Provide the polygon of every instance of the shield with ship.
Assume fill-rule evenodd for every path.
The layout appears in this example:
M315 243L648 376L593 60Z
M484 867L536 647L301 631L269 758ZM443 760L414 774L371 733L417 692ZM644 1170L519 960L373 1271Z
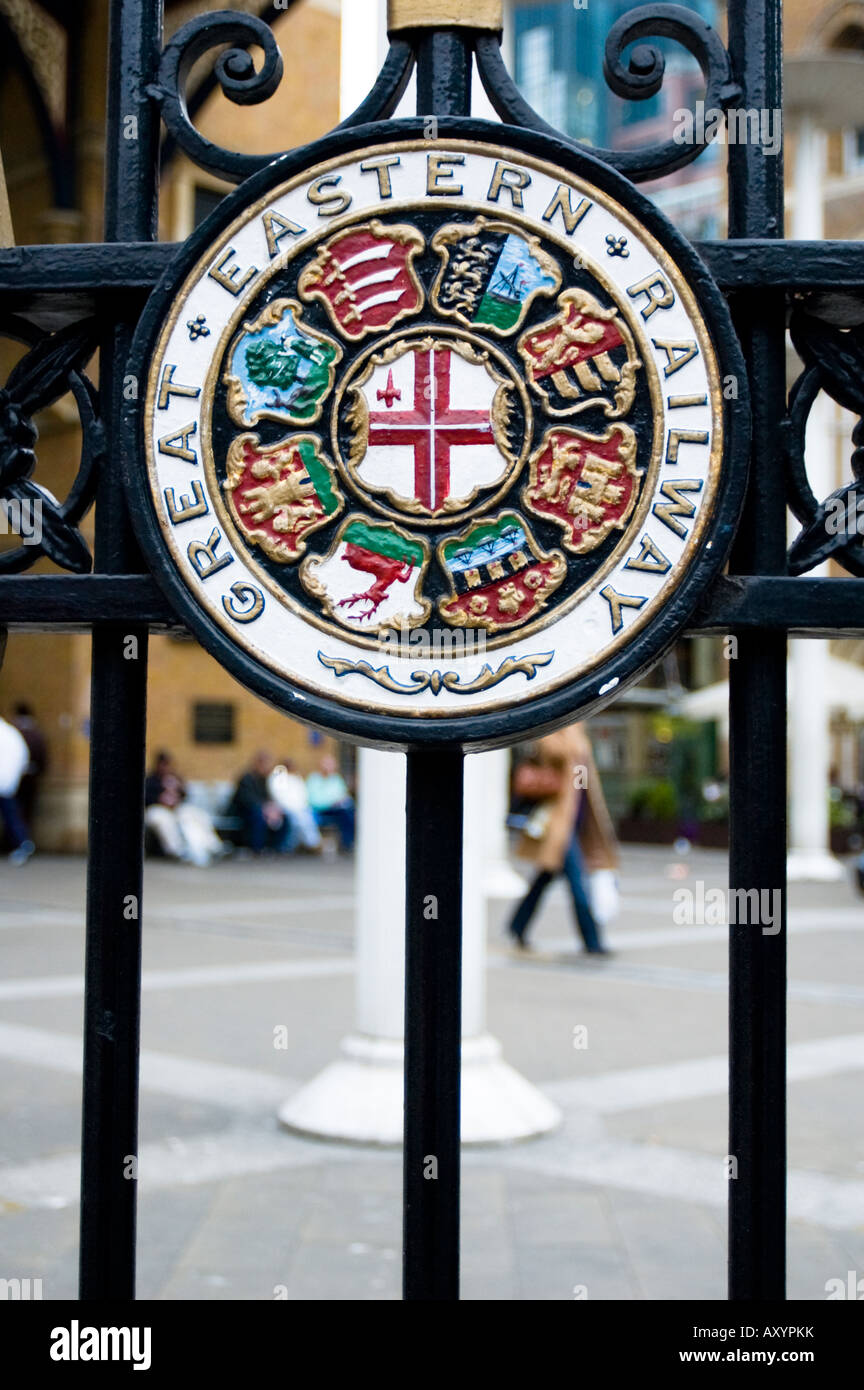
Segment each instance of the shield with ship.
M432 289L432 303L441 314L454 317L465 325L485 329L503 337L519 328L536 296L553 295L561 285L561 272L554 258L542 248L538 239L503 222L489 221L481 217L469 224L447 224L436 232L431 243L442 262Z

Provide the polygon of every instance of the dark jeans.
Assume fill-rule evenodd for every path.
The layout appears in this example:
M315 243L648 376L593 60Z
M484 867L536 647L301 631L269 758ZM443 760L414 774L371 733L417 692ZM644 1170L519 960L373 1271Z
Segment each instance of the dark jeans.
M355 807L350 801L341 805L324 810L315 810L314 815L319 828L324 828L333 826L337 829L342 847L346 851L352 849L355 835Z
M570 843L561 871L566 875L572 895L577 923L587 951L595 951L602 948L599 929L591 908L586 889L582 854L578 839L575 835ZM538 873L525 896L517 907L509 927L510 933L521 941L525 939L527 929L545 891L556 876L554 872L543 870Z
M17 801L14 796L0 797L0 810L7 836L13 850L30 840L30 833L21 815Z
M292 817L285 815L280 826L274 829L266 822L261 806L252 806L244 816L243 838L246 845L256 853L268 849L278 852L286 852L295 848L299 837L296 826Z
M22 818L25 824L32 827L35 820L36 799L40 778L39 774L25 773L21 779L16 796L18 807Z

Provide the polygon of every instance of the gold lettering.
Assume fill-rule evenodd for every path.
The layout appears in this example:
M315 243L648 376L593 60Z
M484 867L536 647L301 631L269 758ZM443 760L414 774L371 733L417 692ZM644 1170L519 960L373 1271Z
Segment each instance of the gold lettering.
M522 169L507 164L499 160L496 164L487 195L487 201L498 202L502 189L510 194L513 207L521 209L524 205L522 190L531 183L530 175Z
M164 455L178 458L197 465L198 461L196 454L189 444L189 439L197 432L197 422L192 422L173 435L166 435L158 440L158 451Z
M704 445L708 443L708 431L676 430L670 430L668 438L665 460L669 464L677 464L678 460L679 447L681 443L692 442Z
M175 498L174 488L165 488L164 493L166 507L172 524L176 525L207 513L209 509L201 484L196 478L191 482L192 498L180 497L179 504Z
M556 212L560 212L565 226L566 233L571 234L590 209L592 205L589 199L583 198L574 209L572 200L573 190L561 183L542 216L544 220L551 223Z
M465 165L465 156L461 154L444 154L430 153L427 157L427 195L432 196L462 195L463 189L462 184L445 183L441 181L452 177L454 173L453 165Z
M328 189L336 189L342 178L341 174L321 175L314 180L307 192L307 198L309 202L318 207L318 217L325 217L335 216L345 211L351 205L352 199L351 195L342 190L330 192L324 191Z
M225 611L230 617L241 623L250 623L259 617L264 608L264 597L262 593L256 586L238 581L231 586L230 595L223 595L222 604ZM239 608L238 604L249 604L245 609Z
M614 590L611 585L607 585L600 593L610 606L610 615L613 634L619 632L623 625L622 607L637 609L641 608L647 599L643 596L635 596L623 595Z
M283 237L289 234L296 236L302 235L305 229L292 221L269 209L264 213L262 218L266 237L269 255L272 260L279 252L279 243Z
M172 364L166 364L162 374L157 404L158 409L163 410L168 408L170 395L176 395L195 398L200 394L200 388L186 386L173 382L173 376L176 366Z
M693 358L698 355L698 348L695 341L652 340L653 346L664 352L667 357L667 364L664 370L664 377L668 377L680 369Z
M221 531L215 527L211 532L207 543L192 541L187 548L187 555L196 573L200 579L205 580L233 562L234 556L229 553L218 557L215 553L222 539Z
M671 562L648 535L644 534L640 539L640 552L637 556L629 558L625 563L624 568L662 575L666 574L671 567Z
M668 481L664 482L660 490L661 495L669 500L665 503L656 502L652 509L654 514L678 536L683 538L686 534L686 527L676 518L680 516L689 519L695 515L696 507L694 501L681 495L684 492L700 492L703 486L702 480L690 479L688 480L678 480L674 483Z
M392 197L392 189L390 169L401 164L401 158L397 155L390 155L364 161L360 165L361 172L373 172L377 173L379 196L383 199L388 199Z
M230 263L235 255L234 249L229 247L223 254L219 261L208 271L209 276L234 296L239 295L245 286L259 273L257 267L250 267L241 274L240 268L236 263L232 265Z
M640 310L644 321L650 318L658 309L671 307L675 301L674 293L660 272L650 275L628 287L626 292L630 297L635 299L642 295L646 296L648 303Z

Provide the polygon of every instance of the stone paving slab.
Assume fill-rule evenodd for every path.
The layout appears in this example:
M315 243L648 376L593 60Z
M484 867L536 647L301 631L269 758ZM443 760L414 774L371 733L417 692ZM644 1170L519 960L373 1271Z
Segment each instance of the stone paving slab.
M313 861L232 862L204 872L152 860L146 871L141 1146L138 1293L148 1299L392 1300L400 1292L400 1155L318 1143L286 1134L275 1121L276 1104L335 1057L340 1038L352 1028L351 864L341 859L323 866ZM622 941L616 960L587 966L576 959L566 891L558 885L549 893L535 938L551 958L530 963L512 959L500 936L509 908L496 903L491 911L487 1018L509 1062L565 1106L567 1127L545 1139L498 1150L466 1151L463 1172L463 1297L469 1300L573 1300L584 1286L588 1299L722 1299L725 1261L725 1093L716 1080L726 1046L726 945L721 932L674 931L673 894L680 886L723 886L725 856L697 851L685 857L642 847L624 849L624 910L611 936ZM0 869L0 1277L43 1277L45 1298L71 1297L76 1283L81 994L85 876L82 861L39 856L23 870ZM832 885L792 885L790 1043L789 1132L792 1206L817 1216L789 1221L790 1297L822 1299L826 1281L864 1268L864 1128L859 1101L864 1039L864 902L844 880ZM576 1026L588 1029L588 1048L573 1048ZM287 1048L273 1048L275 1026L285 1025Z

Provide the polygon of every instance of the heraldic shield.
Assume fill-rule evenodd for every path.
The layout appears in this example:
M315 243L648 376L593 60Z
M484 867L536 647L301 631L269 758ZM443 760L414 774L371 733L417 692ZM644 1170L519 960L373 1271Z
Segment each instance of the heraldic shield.
M722 564L743 492L747 406L741 390L731 411L721 382L740 365L725 306L692 249L634 188L589 154L519 130L451 117L432 139L416 121L341 132L254 175L197 231L147 307L133 349L148 386L142 408L129 406L129 427L139 462L129 473L138 526L157 557L157 572L198 637L248 685L300 717L369 742L494 744L596 707L638 677L680 632L706 584Z

